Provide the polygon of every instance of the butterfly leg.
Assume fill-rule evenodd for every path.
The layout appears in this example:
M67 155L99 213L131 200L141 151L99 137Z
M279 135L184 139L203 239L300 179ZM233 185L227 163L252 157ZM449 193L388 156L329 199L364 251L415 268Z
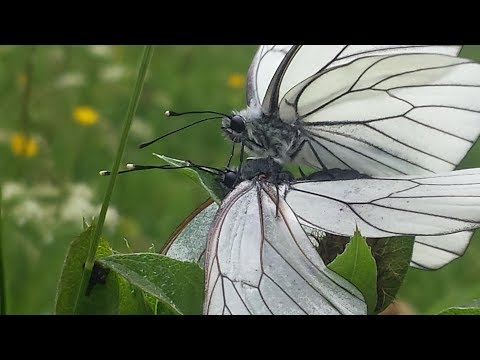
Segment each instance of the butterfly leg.
M245 146L243 140L241 144L240 155L240 160L238 169L237 174L237 179L236 177L235 185L237 185L240 179L241 179L242 167L244 159L244 150Z
M279 216L279 186L277 185L275 185L276 191L276 218L280 217Z
M230 154L229 159L226 166L224 167L228 170L230 168L231 162L234 154L235 148L235 144L236 144L233 140L232 142L232 148Z

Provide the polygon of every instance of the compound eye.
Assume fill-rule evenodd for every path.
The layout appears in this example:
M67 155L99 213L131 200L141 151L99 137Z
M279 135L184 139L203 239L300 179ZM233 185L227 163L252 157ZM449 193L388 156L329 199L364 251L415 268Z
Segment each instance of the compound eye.
M232 171L229 171L224 174L223 181L222 181L225 186L230 189L232 189L234 186L237 179L237 173Z
M245 129L245 124L244 120L241 116L237 115L234 115L230 120L230 129L237 133L243 133Z

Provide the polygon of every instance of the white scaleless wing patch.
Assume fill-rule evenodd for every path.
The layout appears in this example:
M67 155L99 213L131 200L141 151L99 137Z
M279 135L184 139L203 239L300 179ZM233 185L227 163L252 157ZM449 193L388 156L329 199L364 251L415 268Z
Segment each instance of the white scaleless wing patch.
M267 111L277 109L279 101L291 88L313 75L324 70L342 65L353 61L359 58L369 56L414 53L430 53L457 56L462 48L458 45L328 45L261 45L258 50L250 66L247 83L247 97L248 105L258 105L263 104L263 108Z
M170 241L162 252L166 255L177 260L194 262L203 268L204 266L204 256L207 242L208 234L210 226L219 207L216 203L212 202L210 204L204 203L189 216L177 229Z
M297 124L307 144L293 158L293 162L302 162L315 167L354 169L365 174L375 176L385 176L407 174L426 174L453 170L480 136L480 65L470 60L443 55L423 54L407 54L403 55L377 56L361 58L351 63L315 75L296 86L285 95L280 104L280 116L284 122Z
M469 231L440 236L416 236L411 262L411 266L424 270L436 270L446 265L464 254L468 246L473 235L473 232Z
M275 187L268 183L253 181L244 181L224 200L210 230L205 263L206 275L204 314L366 314L366 306L361 295L355 287L338 275L327 269L290 208L280 196L277 215L277 193ZM286 189L282 186L280 193Z
M480 169L467 169L424 177L411 177L381 178L320 182L294 182L287 191L285 199L302 224L331 233L346 236L350 236L357 225L364 237L374 238L405 235L424 236L436 236L474 230L480 226ZM438 247L446 251L450 245L448 241L438 241ZM453 250L460 253L462 249L458 248ZM424 243L429 240L421 239ZM436 239L449 239L444 237Z

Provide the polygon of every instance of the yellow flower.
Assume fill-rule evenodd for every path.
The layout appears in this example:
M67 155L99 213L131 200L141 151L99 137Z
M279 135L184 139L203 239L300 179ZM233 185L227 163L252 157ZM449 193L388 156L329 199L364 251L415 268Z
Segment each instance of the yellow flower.
M236 73L232 73L228 78L228 86L233 89L240 89L244 87L245 83L245 78L242 74Z
M73 117L76 122L80 124L85 126L89 126L94 124L98 121L99 117L99 115L93 108L86 106L78 106L74 108L73 113Z
M27 137L21 133L15 133L10 137L10 142L12 153L17 156L34 157L38 152L38 145L36 141L31 137Z

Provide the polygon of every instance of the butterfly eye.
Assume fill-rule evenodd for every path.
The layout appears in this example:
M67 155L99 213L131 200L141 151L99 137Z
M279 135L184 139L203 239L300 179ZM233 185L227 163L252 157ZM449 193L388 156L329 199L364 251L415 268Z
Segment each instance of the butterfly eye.
M229 171L225 173L222 180L223 183L227 188L232 189L234 186L237 179L237 173L232 171Z
M237 115L234 115L230 120L230 129L237 133L243 133L243 132L245 129L245 124L244 120L241 116Z

